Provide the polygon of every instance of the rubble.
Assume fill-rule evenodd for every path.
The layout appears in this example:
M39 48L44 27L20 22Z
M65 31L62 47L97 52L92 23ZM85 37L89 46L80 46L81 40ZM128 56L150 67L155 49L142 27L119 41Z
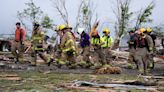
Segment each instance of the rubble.
M94 73L99 74L120 74L122 70L121 69L120 67L113 67L109 66L107 67L103 67L94 71Z
M145 91L147 90L149 92L150 90L154 90L155 92L159 92L156 90L157 89L151 86L145 86L141 84L145 84L143 83L138 81L132 80L134 81L127 81L119 83L117 81L115 85L114 81L113 83L105 84L101 84L94 82L80 81L76 81L73 83L69 83L62 85L62 87L70 89L85 90L85 91L98 92L117 92L113 90L115 89L118 89L123 90L132 89L145 90Z
M21 77L20 77L16 74L3 74L5 75L0 75L0 80L5 80L18 81L22 79Z

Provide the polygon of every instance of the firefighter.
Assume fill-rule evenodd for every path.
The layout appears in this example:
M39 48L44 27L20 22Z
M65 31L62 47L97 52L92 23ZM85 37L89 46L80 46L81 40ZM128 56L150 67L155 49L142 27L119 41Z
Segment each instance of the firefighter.
M60 47L62 50L62 57L63 61L65 61L69 68L76 68L77 64L76 66L75 56L77 52L77 48L74 34L71 32L72 29L73 28L67 25L63 25L65 24L59 26L59 30L63 32L63 37L62 35Z
M11 48L13 56L14 54L15 59L15 63L19 62L22 63L23 63L23 59L24 47L25 35L25 31L22 27L21 29L21 24L22 23L18 22L16 24L15 39L12 47Z
M147 27L146 32L152 38L154 46L155 47L155 41L157 37L156 37L156 34L155 34L152 32L153 30L150 27ZM155 49L155 48L154 48Z
M48 60L48 59L45 54L44 51L44 45L43 47L44 43L44 40L45 34L42 30L41 32L40 25L41 24L35 23L33 28L32 37L32 42L31 40L32 46L32 55L31 53L32 57L32 63L31 61L32 66L36 66L37 64L37 55L39 55L41 59L43 59L46 63Z
M148 70L147 72L148 60L147 62L148 57L148 49L150 52L149 53L152 53L153 47L153 42L150 36L146 36L144 32L147 31L143 28L139 29L137 32L138 36L137 43L137 47L135 55L135 60L136 60L138 64L139 72L142 74L147 75L147 74Z
M129 53L128 62L128 66L129 68L133 68L132 62L133 63L137 64L136 65L137 70L138 68L137 62L136 62L134 57L135 55L136 49L136 45L137 37L133 29L129 31L129 34L130 38L127 43L128 43L129 49Z
M155 51L156 50L155 45L156 36L153 32L152 34L152 30L149 26L146 30L145 34L148 38L149 40L151 38L153 42L153 48L152 53L149 53L149 57L148 55L149 59L148 62L149 60L148 64L148 68L153 69L154 67L154 60L153 59ZM150 50L147 51L151 52Z
M57 33L57 35L54 49L54 54L53 52L50 58L50 60L48 64L50 67L50 65L54 60L55 59L58 69L59 68L66 63L62 61L61 58L62 51L60 47L61 39L63 35L63 32L58 28L61 26L57 26L55 29L55 30Z
M98 57L99 61L98 59L99 62L91 62L94 63L94 64L97 68L98 65L98 67L104 65L105 65L106 61L105 63L103 59L101 59L105 56L104 55L101 49L102 41L97 31L93 31L91 35L91 48L92 48L94 52L93 55ZM99 63L101 64L98 64Z
M104 54L102 60L103 58L103 64L110 64L110 62L109 62L111 57L110 56L109 50L112 44L113 40L111 36L110 35L110 30L108 28L104 28L103 30L103 34L104 34L101 38L101 39L103 43L101 46L103 54Z

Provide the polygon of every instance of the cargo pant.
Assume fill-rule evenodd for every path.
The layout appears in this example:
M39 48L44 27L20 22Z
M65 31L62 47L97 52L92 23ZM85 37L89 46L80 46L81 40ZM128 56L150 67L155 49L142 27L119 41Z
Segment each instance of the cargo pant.
M66 63L69 68L73 68L76 67L76 63L75 54L73 51L69 51L65 52L62 52L61 57L61 61L65 62L65 65Z
M107 64L105 52L103 49L99 48L96 48L94 49L96 53L97 53L99 58L100 58L99 60L99 64L100 63L103 65Z
M111 54L109 50L109 48L102 48L101 51L102 49L102 54L101 59L102 57L103 63L101 64L110 64L110 62L112 58Z
M17 62L23 63L23 58L24 48L21 43L22 42L17 42L15 41L12 46L11 49L12 54L13 54L16 59L16 63Z
M148 60L148 51L146 47L142 48L137 48L136 51L135 55L135 59L137 62L140 73L144 74L145 76L147 73L147 69L148 63L147 58Z
M136 49L134 48L130 48L129 51L128 63L131 64L135 63L136 65L137 70L138 69L138 65L136 59L135 61Z
M33 65L37 65L37 57L39 54L39 57L45 61L47 63L48 63L48 59L46 55L43 50L34 50L34 47L33 50L31 54L31 60L32 58L31 63Z
M83 49L83 53L82 51L83 60L87 63L85 64L90 64L91 63L89 58L90 54L90 47L86 47L84 48Z

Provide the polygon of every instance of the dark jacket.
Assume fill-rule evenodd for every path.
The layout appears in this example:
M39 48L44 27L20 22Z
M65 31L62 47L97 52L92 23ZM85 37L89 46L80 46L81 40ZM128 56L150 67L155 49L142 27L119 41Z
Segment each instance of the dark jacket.
M137 43L135 42L137 42L137 38L135 34L131 36L130 37L130 38L128 42L129 48L131 49L132 48L136 48Z
M83 33L85 34L81 35L80 46L83 48L87 46L90 46L90 38L88 34L87 33Z

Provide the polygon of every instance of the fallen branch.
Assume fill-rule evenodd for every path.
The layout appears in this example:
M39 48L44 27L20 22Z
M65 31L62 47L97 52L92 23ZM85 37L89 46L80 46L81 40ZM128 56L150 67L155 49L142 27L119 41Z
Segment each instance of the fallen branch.
M139 76L141 77L149 79L164 79L164 77L162 76Z
M16 74L2 74L4 75L0 75L0 80L13 80L18 81L22 79L21 77L20 77Z

